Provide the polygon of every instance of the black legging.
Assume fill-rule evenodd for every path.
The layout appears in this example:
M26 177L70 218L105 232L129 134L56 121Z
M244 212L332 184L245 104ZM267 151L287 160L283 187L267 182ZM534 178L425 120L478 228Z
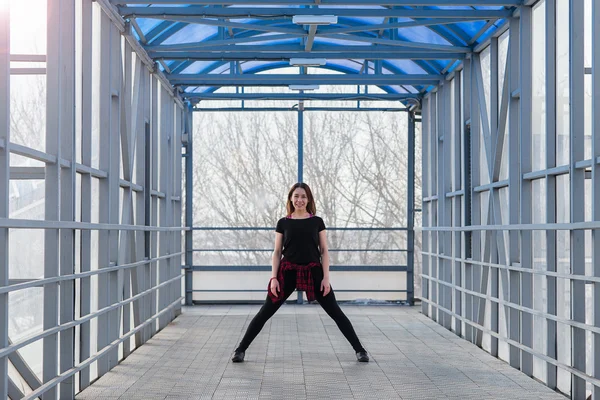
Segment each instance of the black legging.
M315 287L315 295L316 299L329 316L334 320L343 334L350 343L356 352L365 351L360 342L351 323L339 306L336 300L335 295L332 288L328 295L324 296L320 289L321 282L323 278L322 268L316 267L311 270ZM296 271L285 271L284 280L283 299L274 304L268 295L265 302L260 310L250 323L246 332L237 350L240 351L245 351L262 329L264 325L275 313L285 301L294 291L296 287Z

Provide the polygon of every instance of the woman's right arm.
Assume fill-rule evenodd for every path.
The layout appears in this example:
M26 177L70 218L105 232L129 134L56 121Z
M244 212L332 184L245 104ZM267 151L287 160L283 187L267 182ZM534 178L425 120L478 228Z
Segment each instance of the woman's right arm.
M271 277L273 278L277 277L278 270L281 258L282 253L283 237L283 233L276 232L275 245L272 257L272 272Z

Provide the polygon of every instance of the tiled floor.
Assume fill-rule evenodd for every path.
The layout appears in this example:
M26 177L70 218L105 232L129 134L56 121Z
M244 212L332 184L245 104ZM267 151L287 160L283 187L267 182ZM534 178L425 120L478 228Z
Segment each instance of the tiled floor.
M333 322L318 305L285 305L267 324L246 353L246 362L234 365L230 360L232 352L259 306L223 306L185 307L183 314L119 365L79 395L79 399L290 399L566 399L545 386L531 379L422 315L418 307L394 306L342 306L371 356L371 363L358 363L352 349Z

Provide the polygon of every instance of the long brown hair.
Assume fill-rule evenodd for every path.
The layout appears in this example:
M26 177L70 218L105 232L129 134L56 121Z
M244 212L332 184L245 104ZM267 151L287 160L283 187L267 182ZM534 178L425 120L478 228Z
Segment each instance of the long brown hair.
M294 191L298 188L304 189L307 195L308 201L306 208L308 213L315 215L316 213L316 208L313 196L310 188L307 184L303 183L295 183L291 188L288 194L286 207L288 216L292 214L296 210L291 200Z

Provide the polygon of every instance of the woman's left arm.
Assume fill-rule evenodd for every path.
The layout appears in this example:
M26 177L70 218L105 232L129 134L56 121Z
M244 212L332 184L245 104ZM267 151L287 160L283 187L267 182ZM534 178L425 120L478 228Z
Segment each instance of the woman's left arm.
M325 296L330 292L329 271L330 264L329 261L329 256L327 244L326 232L327 231L323 230L319 232L319 244L321 256L321 261L323 272L324 277L321 286L321 291L323 292L323 296Z

